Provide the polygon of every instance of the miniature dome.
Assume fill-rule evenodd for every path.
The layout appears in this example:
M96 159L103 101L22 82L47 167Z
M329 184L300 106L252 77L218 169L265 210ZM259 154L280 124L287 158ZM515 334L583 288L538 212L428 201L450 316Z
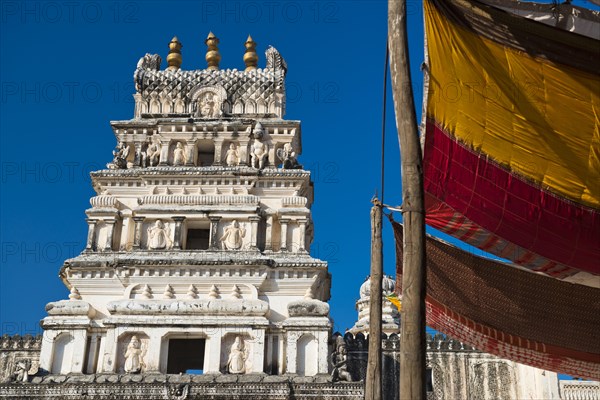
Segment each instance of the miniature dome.
M392 277L388 275L383 275L382 286L383 295L388 295L394 292L395 288L395 281ZM370 275L361 286L359 291L360 295L360 299L365 299L370 297Z

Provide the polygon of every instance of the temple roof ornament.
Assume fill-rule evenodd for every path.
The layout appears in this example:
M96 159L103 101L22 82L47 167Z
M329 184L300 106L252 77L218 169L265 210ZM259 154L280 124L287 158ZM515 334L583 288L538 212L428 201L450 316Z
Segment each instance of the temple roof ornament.
M256 51L256 47L257 43L253 40L251 36L249 35L245 44L246 50L243 59L246 66L245 72L257 69L258 57Z
M211 33L206 40L208 50L206 54L208 68L185 71L181 69L181 51L182 45L175 36L169 44L170 51L167 57L168 67L164 70L160 69L161 59L159 55L147 54L139 60L134 75L134 81L137 92L134 96L136 103L135 118L144 118L144 114L152 117L158 114L183 114L187 116L205 116L200 110L200 103L204 98L196 95L204 88L213 88L223 106L223 108L210 113L218 118L232 114L273 115L282 118L285 111L285 102L284 81L288 66L275 48L270 47L265 51L266 68L257 68L258 58L256 51L256 44L250 36L245 43L246 51L243 58L246 66L245 70L229 69L219 70L220 56L217 45L219 40Z
M210 31L206 40L204 41L207 46L207 51L205 57L208 65L207 69L212 70L219 70L219 63L221 59L221 56L218 49L219 39Z
M181 52L182 44L175 35L169 44L169 53L167 59L168 66L167 70L179 70L182 62L182 56Z

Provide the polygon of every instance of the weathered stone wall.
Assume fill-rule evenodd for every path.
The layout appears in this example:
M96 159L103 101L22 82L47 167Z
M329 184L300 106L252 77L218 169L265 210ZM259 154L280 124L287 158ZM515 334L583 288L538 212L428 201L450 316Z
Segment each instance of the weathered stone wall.
M30 384L16 383L0 385L0 399L27 399L32 398L60 400L84 398L90 400L110 399L115 400L201 399L206 400L285 400L291 399L300 400L363 400L364 394L362 383L339 382L333 384L328 376L302 377L280 376L268 376L255 374L243 375L220 375L216 374L196 375L138 375L95 374L89 375L56 376L34 377Z
M42 341L42 335L35 336L27 335L23 336L17 335L11 336L5 335L0 338L0 382L5 382L13 379L17 365L21 361L28 361L31 366L29 372L32 374L36 372L39 364L39 358Z

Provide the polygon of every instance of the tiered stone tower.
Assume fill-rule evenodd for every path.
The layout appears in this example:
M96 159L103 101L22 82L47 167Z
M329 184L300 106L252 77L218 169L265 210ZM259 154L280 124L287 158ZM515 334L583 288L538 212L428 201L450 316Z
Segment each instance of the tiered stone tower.
M93 373L176 374L202 370L204 374L295 374L308 376L328 373L328 346L331 324L329 317L330 278L326 262L310 257L308 250L313 237L311 210L314 193L309 171L303 170L295 156L301 153L301 122L284 119L286 63L275 48L267 48L265 69L257 69L256 43L249 37L245 45L245 70L219 70L218 40L212 33L206 38L208 68L188 71L180 70L182 45L176 37L169 43L168 68L160 70L161 57L148 54L141 58L135 71L135 114L132 120L110 122L118 143L107 169L91 173L95 196L86 212L89 229L86 248L79 256L65 261L59 275L71 292L68 299L47 304L48 316L41 322L45 331L40 357L40 370L54 374Z

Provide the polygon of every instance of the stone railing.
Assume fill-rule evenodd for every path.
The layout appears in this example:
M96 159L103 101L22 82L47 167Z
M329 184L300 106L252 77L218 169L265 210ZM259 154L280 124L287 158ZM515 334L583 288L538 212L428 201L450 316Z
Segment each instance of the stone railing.
M560 390L561 400L600 400L600 382L590 381L578 381L570 380L572 381L560 380Z

